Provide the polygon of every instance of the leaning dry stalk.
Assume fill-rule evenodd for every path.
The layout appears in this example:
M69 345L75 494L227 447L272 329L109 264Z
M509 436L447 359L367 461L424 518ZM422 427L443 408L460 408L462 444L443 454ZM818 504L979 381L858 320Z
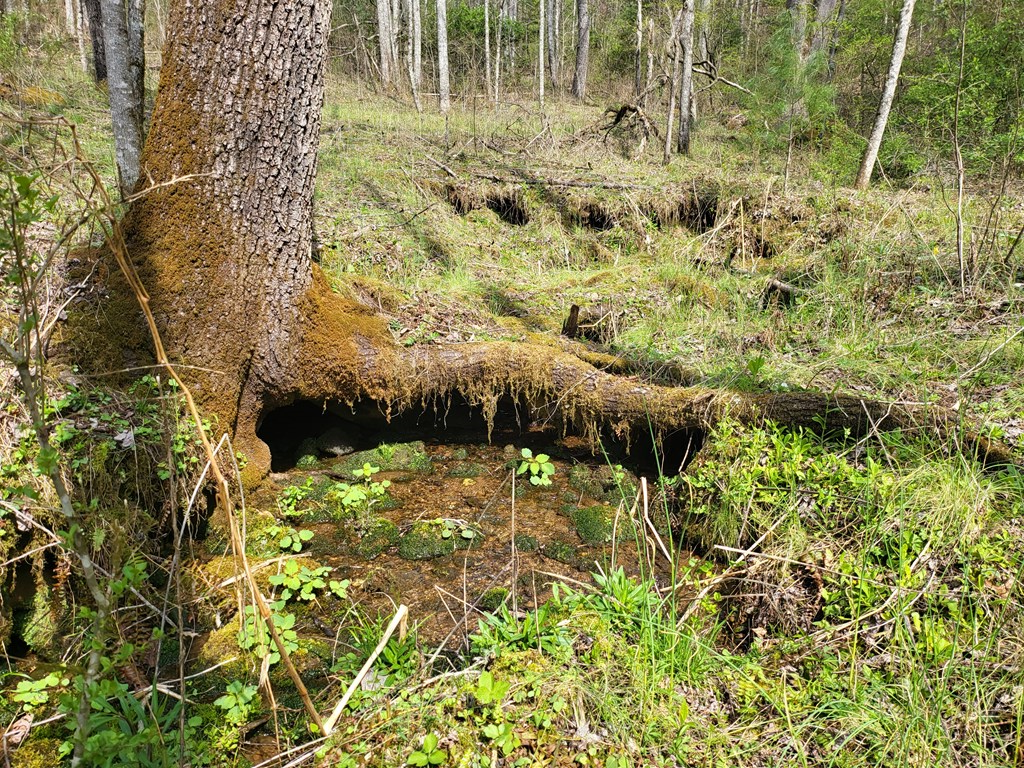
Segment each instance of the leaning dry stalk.
M55 122L67 126L70 130L77 160L95 183L101 204L95 212L105 226L108 246L139 304L144 315L154 348L157 362L178 385L185 400L188 413L193 420L216 483L218 504L227 516L232 546L241 564L258 610L310 717L322 734L324 725L297 670L291 660L287 649L274 624L272 613L258 586L249 564L235 514L228 480L220 465L220 461L207 433L202 424L202 419L191 392L169 361L149 303L149 296L129 257L121 223L115 212L116 208L96 170L82 152L74 125L62 120Z

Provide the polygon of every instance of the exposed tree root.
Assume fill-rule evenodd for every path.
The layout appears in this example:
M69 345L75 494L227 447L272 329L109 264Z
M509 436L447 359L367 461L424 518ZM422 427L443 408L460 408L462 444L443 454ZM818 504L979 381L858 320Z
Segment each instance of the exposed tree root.
M500 399L508 397L526 405L532 418L557 420L565 431L578 434L597 446L602 436L610 434L627 444L650 433L660 440L679 430L695 430L706 433L727 417L744 424L777 423L785 427L858 437L898 429L926 430L944 438L956 439L962 450L989 465L1017 463L1014 454L1006 445L987 439L970 428L963 428L958 415L946 409L880 402L858 396L810 391L758 394L706 388L662 386L600 370L580 356L557 346L534 343L495 342L403 348L384 339L378 318L354 311L317 279L307 311L307 328L299 357L300 380L241 411L237 435L264 472L269 466L269 451L254 436L263 412L301 399L324 403L374 400L392 415L410 407L462 397L492 424Z

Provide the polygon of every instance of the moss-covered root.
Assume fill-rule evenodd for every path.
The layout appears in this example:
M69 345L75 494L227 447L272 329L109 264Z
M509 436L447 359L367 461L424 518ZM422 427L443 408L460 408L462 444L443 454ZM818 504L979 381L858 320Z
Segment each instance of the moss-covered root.
M760 423L768 419L786 427L863 436L878 431L927 427L944 436L957 437L965 452L974 453L987 464L1019 463L1007 446L960 427L956 415L943 408L916 408L849 395L833 395L810 391L764 394L753 394L716 389L658 386L603 371L554 345L507 342L428 346L404 349L395 344L379 319L332 297L324 284L317 280L306 307L307 320L292 380L280 383L291 399L352 402L361 398L373 399L394 411L458 394L481 408L489 421L494 417L500 397L508 395L527 402L539 412L557 416L573 431L597 444L600 435L607 430L626 440L653 432L660 435L683 429L709 431L726 415L742 423Z

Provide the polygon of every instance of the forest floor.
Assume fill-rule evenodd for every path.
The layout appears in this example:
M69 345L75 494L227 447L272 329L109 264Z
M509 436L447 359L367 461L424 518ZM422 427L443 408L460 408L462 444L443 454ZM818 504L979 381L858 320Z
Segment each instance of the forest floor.
M334 460L316 439L332 422L294 413L293 433L274 439L276 473L247 503L249 551L320 711L330 711L376 645L398 602L411 605L414 632L391 641L353 696L329 745L317 744L324 765L595 766L1010 766L1024 761L1024 477L1017 468L989 469L924 429L853 440L724 423L699 445L661 456L613 445L596 457L556 430L502 413L493 435L464 404L451 403L364 432ZM573 305L579 307L579 337L593 352L617 356L636 377L754 391L844 390L888 401L941 404L1024 452L1024 270L1005 258L1024 214L1021 194L968 199L968 290L961 290L949 185L925 174L859 194L847 187L855 170L812 142L797 144L788 169L785 140L710 116L699 125L694 155L662 166L655 136L640 153L637 125L607 129L602 107L464 104L447 119L332 80L324 113L316 211L321 263L336 289L385 313L397 342L407 345L524 338L555 344ZM192 765L256 764L305 739L300 702L278 663L264 667L276 696L273 706L261 680L260 636L237 608L235 566L222 533L212 529L192 550L176 586L195 632L128 650L117 667L171 684L189 674L186 742ZM122 393L63 373L52 408L69 437L64 444L83 494L131 498L154 527L165 509L159 487L123 490L163 465L123 446L124 425L164 447L166 392L150 377ZM16 601L14 669L44 680L70 631L38 626L57 588L39 565L34 596ZM86 83L53 85L61 100L40 106L77 121L89 151L110 157L102 104ZM68 731L59 720L39 728L12 756L12 765L42 765ZM43 721L55 704L28 698L12 674L7 721L28 708ZM9 439L1 478L12 489L25 459ZM190 457L186 424L170 448L183 463ZM123 544L144 549L145 523L137 521ZM147 552L152 572L168 567L168 553Z

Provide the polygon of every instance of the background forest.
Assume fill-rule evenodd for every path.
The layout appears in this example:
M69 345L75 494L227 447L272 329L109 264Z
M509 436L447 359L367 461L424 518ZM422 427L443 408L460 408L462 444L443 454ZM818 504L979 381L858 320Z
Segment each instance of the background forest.
M282 397L254 426L267 466L202 386L203 366L150 336L176 327L159 314L150 328L137 309L191 265L214 260L215 241L147 273L130 231L141 205L191 176L164 183L141 158L157 154L154 105L175 36L195 44L169 0L0 0L0 636L3 652L0 753L8 766L632 766L1020 766L1024 760L1024 113L1024 2L873 0L530 0L333 2L323 111L295 122L319 126L311 256L355 326L372 318L425 383L408 384L406 396ZM673 392L716 414L683 428L671 421ZM513 374L466 375L479 349L497 350ZM582 419L576 393L597 375L611 398ZM247 49L214 52L244 72L274 69ZM542 376L569 358L584 373L560 390ZM235 22L278 6L256 1L216 7ZM217 99L228 83L200 82L195 92ZM236 327L239 338L264 332L256 316ZM192 143L220 140L186 124ZM165 222L186 241L190 221Z

